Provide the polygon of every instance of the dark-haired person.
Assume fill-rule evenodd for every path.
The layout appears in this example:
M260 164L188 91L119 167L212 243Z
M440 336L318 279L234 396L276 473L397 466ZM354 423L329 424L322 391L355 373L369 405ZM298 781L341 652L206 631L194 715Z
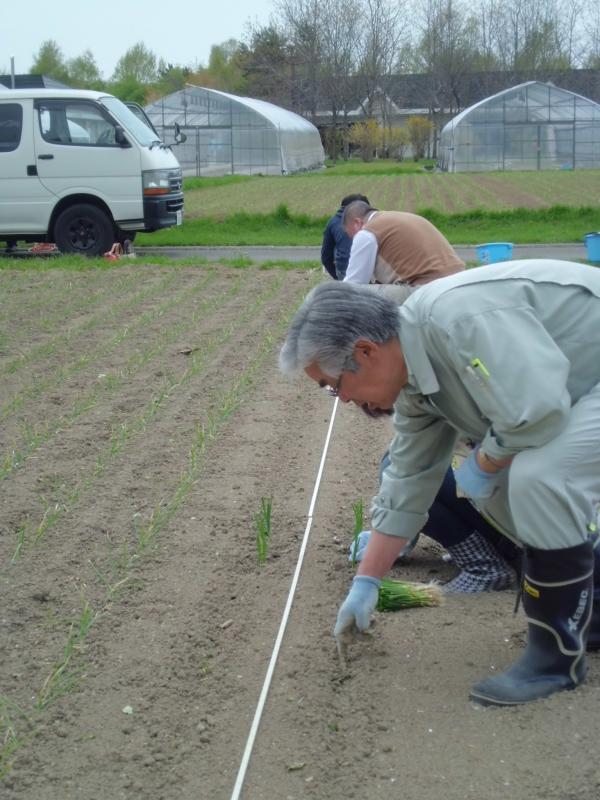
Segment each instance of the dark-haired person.
M367 197L361 194L351 194L342 199L338 210L329 220L324 231L321 249L321 261L325 269L334 280L343 280L346 274L352 241L345 231L342 224L342 216L346 207L353 202L358 200L369 204Z
M521 656L505 671L486 678L471 689L471 698L480 703L504 706L525 703L577 686L587 677L586 650L600 647L600 596L599 592L597 519L600 479L600 270L582 264L542 259L500 263L443 278L419 289L401 306L364 288L346 283L325 283L312 290L293 320L280 354L280 368L287 373L303 371L320 386L330 387L344 403L352 402L376 413L393 408L395 433L378 495L373 499L370 540L349 593L340 608L334 632L338 638L353 628L366 630L377 601L380 582L407 541L423 528L460 439L476 445L455 474L457 483L481 513L524 548L521 598L528 622L527 644Z

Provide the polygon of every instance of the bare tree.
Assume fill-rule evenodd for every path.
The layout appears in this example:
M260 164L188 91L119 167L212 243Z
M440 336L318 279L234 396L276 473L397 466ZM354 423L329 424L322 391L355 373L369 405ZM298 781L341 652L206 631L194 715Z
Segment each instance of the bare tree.
M329 155L334 161L337 157L340 144L347 147L347 136L338 137L337 132L340 126L345 133L348 126L348 112L356 103L354 76L357 68L358 47L360 38L360 0L324 0L321 6L322 15L321 32L322 43L321 96L323 105L331 114L331 127L332 133L329 139Z
M420 38L415 61L419 71L426 73L429 77L428 108L430 118L437 131L448 113L456 113L463 106L461 86L467 74L471 72L477 60L479 28L475 18L467 12L466 7L456 0L426 0L421 20ZM436 155L435 136L433 157Z
M366 116L371 117L374 112L376 103L379 103L382 119L385 126L389 125L391 84L397 71L400 53L408 38L409 16L402 0L363 0L363 9L361 23L363 33L360 44L358 74L358 83L362 88L361 105Z
M322 63L322 40L321 36L322 8L319 0L276 0L275 7L279 15L282 28L286 35L290 54L292 93L292 106L299 111L308 111L314 122L316 118L319 101L320 80L320 71Z
M582 37L582 56L584 65L588 68L595 69L600 69L600 6L596 0L589 0L586 10L587 26L587 31L585 37Z
M249 94L286 107L292 107L292 98L290 74L291 70L288 43L286 36L273 19L268 25L260 27L249 26L246 42L241 45L237 58L244 75L246 83L246 90Z

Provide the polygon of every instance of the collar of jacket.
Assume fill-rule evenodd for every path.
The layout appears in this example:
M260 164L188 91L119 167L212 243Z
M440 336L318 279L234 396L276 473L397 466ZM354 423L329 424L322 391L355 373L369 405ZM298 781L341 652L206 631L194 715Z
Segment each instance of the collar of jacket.
M416 394L429 395L437 393L440 388L430 359L425 348L420 328L409 324L401 324L399 331L400 344L408 370L408 382L404 389L409 394Z

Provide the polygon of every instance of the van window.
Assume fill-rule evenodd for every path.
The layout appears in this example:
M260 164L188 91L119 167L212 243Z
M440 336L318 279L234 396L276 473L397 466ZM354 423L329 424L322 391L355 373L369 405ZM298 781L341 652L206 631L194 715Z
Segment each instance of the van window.
M22 121L23 113L21 104L11 103L0 103L0 152L8 152L17 149L20 143L22 130Z
M52 101L40 101L36 104L38 111L40 129L43 139L51 143L64 145L107 146L119 147L115 139L115 125L103 112L98 105L87 102L50 100Z

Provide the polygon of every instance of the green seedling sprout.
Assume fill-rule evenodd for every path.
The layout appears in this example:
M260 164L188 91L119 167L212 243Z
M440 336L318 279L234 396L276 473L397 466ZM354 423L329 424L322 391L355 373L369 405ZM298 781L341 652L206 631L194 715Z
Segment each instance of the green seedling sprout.
M257 531L257 539L256 537L258 560L261 565L266 561L268 546L268 541L271 531L271 516L272 502L271 498L261 497L261 507L260 512L255 515L255 523Z
M359 536L363 528L363 504L361 500L353 504L353 510L355 519L353 544L352 551L352 566L356 567L356 556L358 551L359 541Z

